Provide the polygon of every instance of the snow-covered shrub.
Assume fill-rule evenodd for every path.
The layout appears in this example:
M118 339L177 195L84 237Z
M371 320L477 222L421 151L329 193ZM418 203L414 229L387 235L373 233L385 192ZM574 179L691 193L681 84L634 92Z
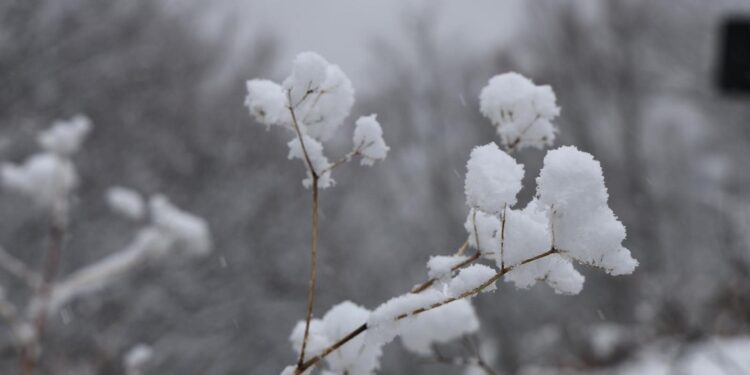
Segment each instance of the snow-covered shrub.
M41 336L46 320L73 299L100 290L149 261L168 259L172 256L190 255L203 256L211 251L211 240L207 224L203 219L177 208L161 195L151 197L148 204L148 221L145 201L137 192L121 187L110 188L105 199L115 212L131 220L136 220L143 223L132 242L123 249L66 275L58 280L56 276L70 213L69 200L79 181L73 158L92 129L91 123L86 117L78 115L67 121L57 121L47 130L40 133L36 139L43 150L31 156L21 164L3 163L0 169L0 183L5 189L26 196L50 214L50 236L45 269L38 273L0 247L0 268L24 282L29 290L27 306L21 309L0 293L0 316L10 323L21 358L19 362L23 374L32 374L37 366L36 362L42 347ZM151 348L138 346L126 356L124 363L128 374L139 374L141 368L151 355Z
M288 159L299 159L304 162L307 169L307 177L302 181L305 188L311 188L315 182L320 189L333 186L335 182L331 177L331 170L356 156L362 156L362 165L371 165L376 161L384 159L389 149L382 137L382 130L374 115L360 117L357 121L353 137L353 150L335 163L330 163L324 152L324 142L330 140L337 132L349 114L354 101L354 91L350 81L337 65L328 63L324 58L313 52L305 52L298 55L294 60L291 73L281 85L265 79L255 79L247 81L247 95L245 103L255 120L267 126L276 125L287 129L293 137L288 143L289 150Z
M347 302L336 305L320 319L313 319L312 303L315 293L318 188L332 187L331 170L359 155L366 166L385 158L389 149L382 137L382 130L374 115L357 119L353 137L354 149L335 163L325 157L323 143L333 137L353 104L353 90L349 81L339 68L313 52L299 54L294 61L291 75L280 85L266 80L249 80L246 104L256 120L266 125L276 125L288 129L294 137L289 143L289 158L303 160L308 168L304 186L313 189L312 211L311 274L306 318L296 325L290 338L298 357L297 365L285 368L281 374L305 374L324 359L327 364L324 374L370 374L377 370L382 346L399 336L407 350L429 357L435 344L442 344L479 331L479 321L469 299L481 293L495 290L497 281L504 279L520 288L529 288L541 279L558 293L577 294L583 288L584 278L574 267L574 263L599 267L613 275L632 273L638 263L622 245L626 231L607 204L608 196L600 165L592 156L571 146L564 146L548 152L537 180L537 193L533 199L519 208L517 196L521 190L525 169L511 154L529 145L538 148L552 145L556 131L551 121L559 115L555 94L549 86L539 86L515 72L494 76L480 94L480 110L497 128L501 146L493 142L475 147L469 155L464 187L468 213L465 226L468 238L456 254L432 256L427 263L428 280L407 293L391 299L372 310ZM489 372L479 352L457 363L465 364L467 373ZM472 256L465 253L468 247L476 250Z

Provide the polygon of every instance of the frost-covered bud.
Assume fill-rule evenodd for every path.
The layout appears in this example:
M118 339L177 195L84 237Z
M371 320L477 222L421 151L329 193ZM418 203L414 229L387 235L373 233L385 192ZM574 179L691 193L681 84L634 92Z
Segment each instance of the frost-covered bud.
M552 224L554 231L555 247L580 262L601 267L614 275L632 273L638 263L622 245L626 235L625 228L607 204L608 197L600 165L590 154L578 150L574 147L565 146L549 152L545 157L543 167L537 180L539 201L552 208Z
M78 115L67 121L55 121L49 129L39 134L37 138L39 145L47 151L62 156L70 156L78 150L91 129L91 123L89 119L82 115Z
M51 207L66 200L68 196L78 184L78 178L74 166L69 160L52 153L41 153L32 156L21 165L7 163L0 166L0 174L3 186L11 190L27 196L43 207Z
M205 255L209 253L211 249L211 241L207 223L203 219L181 210L170 203L166 197L158 195L151 198L149 202L151 217L155 226L165 231L176 238L178 242L179 248L183 249L193 255Z
M516 203L516 195L521 190L524 173L524 168L505 152L499 149L495 142L482 146L477 146L472 151L467 166L467 172L465 180L465 190L467 205L485 212L495 214L501 213L506 206L510 207Z
M377 161L385 159L390 148L386 144L382 136L382 129L376 118L376 114L371 114L373 115L360 117L356 122L356 126L353 137L354 148L359 151L362 156L361 164L371 166Z
M274 82L268 80L258 79L253 79L246 82L247 90L247 95L245 100L245 104L248 108L250 113L257 121L266 125L281 124L287 122L288 115L287 104L287 98L281 86Z
M300 126L307 135L319 141L325 141L331 138L349 114L354 101L354 90L350 80L337 65L330 64L319 55L313 52L305 52L298 55L294 60L292 73L283 83L283 90L289 90L291 99L290 105L294 110Z
M498 216L489 214L479 210L471 209L468 214L464 226L469 236L468 243L472 248L480 250L483 254L496 255L499 253L500 245L499 233L501 229L501 220ZM477 233L480 240L477 243Z
M126 218L133 220L138 220L144 217L145 211L145 204L140 194L130 189L122 187L116 186L107 190L106 197L108 204L112 210Z
M522 148L526 146L531 146L539 148L553 143L556 131L551 121L558 116L560 110L557 106L555 94L549 86L537 86L529 79L517 73L512 72L494 76L482 90L480 94L480 110L495 125L504 145L511 148Z
M333 186L335 182L330 176L330 170L327 170L331 165L323 153L324 149L322 144L313 138L303 134L302 137L304 144L304 149L299 137L296 137L288 143L289 150L288 159L299 159L303 161L307 168L307 162L305 156L305 151L312 165L319 178L318 187L322 189ZM302 181L304 188L310 188L314 180L311 173L308 169L307 174L307 178Z
M433 344L447 343L468 334L476 332L479 328L479 320L470 300L462 299L447 304L420 314L402 325L400 337L406 349L420 355L429 356Z

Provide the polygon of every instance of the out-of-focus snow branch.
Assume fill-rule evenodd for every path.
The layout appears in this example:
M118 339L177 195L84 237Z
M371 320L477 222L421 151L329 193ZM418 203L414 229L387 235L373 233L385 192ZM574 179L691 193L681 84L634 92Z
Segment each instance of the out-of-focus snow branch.
M0 247L0 267L9 274L21 280L32 290L37 289L42 283L42 276L27 267L26 264L8 252L2 247Z

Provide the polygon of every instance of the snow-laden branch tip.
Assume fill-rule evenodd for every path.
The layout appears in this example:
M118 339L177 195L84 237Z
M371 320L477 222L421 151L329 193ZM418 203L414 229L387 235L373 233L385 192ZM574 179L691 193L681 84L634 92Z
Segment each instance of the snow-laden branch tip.
M312 187L314 178L319 178L319 189L334 186L334 181L331 177L331 170L341 164L351 161L354 156L362 156L362 165L372 165L375 161L384 159L389 149L382 138L382 130L374 115L361 117L357 121L353 137L355 150L331 164L325 154L324 143L335 136L351 110L354 100L354 91L350 80L338 66L330 63L314 52L303 52L294 59L291 74L280 84L264 79L254 79L247 81L247 94L245 103L254 119L268 127L272 125L287 129L294 138L288 142L290 159L301 159L307 166L307 175L302 184L307 188Z
M141 220L145 215L146 210L145 203L141 195L136 191L123 187L115 186L107 190L106 199L109 206L114 212L130 220Z
M551 121L559 115L560 109L556 104L556 97L550 86L537 86L529 79L517 73L511 72L494 76L482 90L480 96L480 110L495 126L504 146L509 149L518 149L530 146L538 148L549 146L554 142L556 130Z
M467 172L465 180L465 191L467 205L491 214L498 214L507 206L513 206L516 202L516 196L522 187L522 181L524 174L524 167L516 162L511 156L499 149L495 142L482 146L478 146L473 149L467 164Z
M6 163L0 166L0 177L5 188L28 197L41 207L50 208L66 200L69 195L78 185L78 176L72 162L58 155L46 152L33 155L21 165Z
M78 151L81 145L91 130L91 121L86 117L82 115L78 115L67 121L55 121L49 129L39 134L37 140L40 146L47 151L64 157L68 157Z
M381 126L377 120L375 114L371 114L373 115L360 117L356 122L356 126L353 137L353 142L356 151L362 155L361 164L371 166L377 161L385 159L390 148L388 147L383 139L383 134Z

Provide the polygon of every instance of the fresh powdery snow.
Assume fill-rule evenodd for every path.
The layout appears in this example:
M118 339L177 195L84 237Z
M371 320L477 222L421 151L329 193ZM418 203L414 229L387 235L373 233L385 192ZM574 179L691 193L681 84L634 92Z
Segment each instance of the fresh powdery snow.
M486 256L493 257L500 253L500 232L502 224L501 220L498 216L489 214L479 210L474 209L470 209L464 224L465 229L468 234L468 242L469 246L479 251ZM479 239L477 242L477 235Z
M467 172L465 182L465 193L468 206L479 209L485 212L494 214L499 213L507 206L513 206L516 202L516 196L521 189L524 172L524 168L505 152L499 149L495 142L482 146L477 146L472 151L467 166Z
M553 208L552 223L554 232L555 246L569 256L583 263L601 267L614 275L627 274L632 273L638 263L622 245L626 235L625 228L607 205L608 196L600 164L589 154L570 146L565 146L551 151L545 156L543 167L537 180L539 201Z
M375 114L371 114L373 115L360 117L356 122L356 126L353 137L353 142L355 149L359 151L363 156L361 164L371 166L377 161L385 158L390 148L388 147L383 139L381 126L377 120Z
M126 218L133 220L138 220L144 217L145 213L145 204L143 199L139 193L127 188L117 186L109 188L106 196L108 204L112 210Z
M427 264L428 272L428 277L431 279L442 281L442 282L449 281L452 275L452 268L467 260L467 256L460 255L448 256L439 256L431 256Z
M78 184L78 177L73 164L67 159L55 154L46 152L33 155L22 164L18 165L9 163L3 164L0 168L3 186L28 197L41 206L50 207L58 203L63 202Z
M540 148L553 144L556 131L551 121L559 115L555 94L549 86L539 86L516 72L494 76L480 94L480 110L497 128L502 148L493 142L475 148L470 152L464 184L465 199L469 210L464 226L468 236L467 245L477 250L477 255L432 256L427 263L428 276L433 282L430 288L392 298L371 311L347 301L336 305L320 319L310 320L305 359L331 349L331 345L359 328L361 333L324 357L327 366L319 373L331 375L371 374L378 368L382 346L399 336L407 349L420 355L429 356L434 344L443 344L479 330L479 322L469 299L480 293L497 289L495 281L502 277L519 288L529 288L541 280L559 294L578 294L582 289L585 279L574 267L574 262L600 267L614 275L632 273L638 263L622 245L626 230L608 206L608 197L600 164L590 155L568 145L548 152L538 178L536 195L523 208L516 207L525 172L524 166L517 162L511 153L528 146ZM311 165L303 184L309 188L317 175L320 188L333 186L330 170L359 156L362 165L370 165L385 158L389 151L375 114L356 119L353 135L353 150L331 164L324 153L324 142L334 136L351 110L354 92L348 79L339 68L315 53L305 52L294 60L291 74L281 85L265 80L249 80L246 104L258 122L268 125L280 125L290 131L294 138L289 143L289 159L297 159ZM289 338L298 354L304 341L305 321L300 321ZM464 363L467 373L482 371L478 358L468 358ZM281 374L294 374L297 368L290 366ZM480 264L489 260L497 267Z
M307 178L302 181L303 185L308 188L313 184L313 177L306 160L305 152L313 168L320 178L318 188L325 188L333 186L336 182L330 176L330 171L327 170L331 165L323 153L323 145L313 138L303 134L301 140L297 138L292 139L288 144L289 150L288 159L299 159L303 161L308 169L307 174Z
M313 171L309 170L308 160L319 179L318 188L326 188L335 185L328 167L334 167L325 156L324 143L336 135L350 112L354 102L354 90L349 79L337 65L331 64L315 52L302 52L294 59L291 74L280 84L264 79L255 79L247 81L247 93L245 104L256 121L267 126L277 125L288 130L293 139L288 142L289 152L289 159L300 159L308 169L303 185L307 188L313 187ZM389 149L382 137L382 129L374 114L357 119L353 137L354 149L342 160L348 162L354 156L361 156L361 164L371 166L377 161L385 159Z
M519 149L529 146L540 148L551 145L554 141L556 131L551 121L559 115L560 110L556 103L556 96L549 86L537 86L530 80L517 73L512 72L494 76L483 89L480 94L480 110L495 125L503 143L506 147Z
M334 306L320 319L311 319L306 352L308 358L319 354L330 345L347 335L351 331L368 321L370 311L349 301L345 301ZM326 357L327 371L332 374L370 374L379 367L379 359L381 355L381 344L371 342L366 340L365 336L358 336L330 355ZM293 348L298 354L301 350L305 327L305 321L299 321L295 327L290 337Z
M447 343L478 331L480 324L473 306L469 300L464 299L456 301L422 313L402 324L400 333L400 337L406 349L419 355L428 356L432 353L432 345Z
M268 126L276 124L288 126L289 119L289 115L286 109L287 98L281 86L278 84L269 80L259 79L255 79L247 82L246 86L248 92L245 103L251 113L257 121Z
M49 129L39 134L37 140L40 146L47 151L63 156L69 156L77 152L83 142L91 129L91 123L89 119L82 115L78 115L67 121L55 121Z
M181 246L180 247L189 254L200 255L205 255L211 251L211 240L207 223L201 218L184 211L175 206L164 196L158 195L151 198L149 202L149 206L152 220L157 227L174 236Z

